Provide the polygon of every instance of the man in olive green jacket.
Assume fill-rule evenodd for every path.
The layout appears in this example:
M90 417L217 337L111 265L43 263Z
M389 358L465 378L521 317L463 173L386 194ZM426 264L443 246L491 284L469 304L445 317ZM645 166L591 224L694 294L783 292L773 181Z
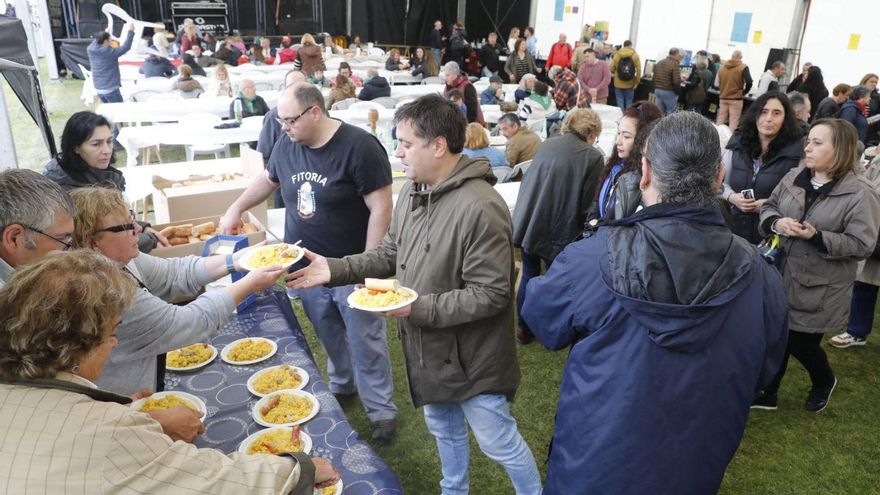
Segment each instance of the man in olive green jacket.
M506 204L492 186L496 180L485 158L470 159L461 155L467 123L459 108L438 95L427 95L399 109L394 119L400 144L396 152L410 181L401 190L388 232L378 248L340 259L327 259L306 250L311 265L288 276L288 285L298 289L322 284L339 285L361 282L368 277L384 278L396 275L401 285L419 292L418 300L405 307L384 314L398 319L411 397L415 407L423 406L427 425L437 441L443 474L440 485L443 493L468 491L468 423L484 454L504 466L518 495L540 493L540 477L532 454L519 433L508 407L520 381L513 331L512 303L514 274L511 219Z

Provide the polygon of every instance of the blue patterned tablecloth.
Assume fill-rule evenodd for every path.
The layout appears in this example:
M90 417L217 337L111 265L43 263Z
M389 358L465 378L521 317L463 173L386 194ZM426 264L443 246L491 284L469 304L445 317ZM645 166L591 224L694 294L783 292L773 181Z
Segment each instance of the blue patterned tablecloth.
M177 390L193 394L205 402L208 412L205 420L206 432L195 441L198 447L215 448L227 453L234 452L247 436L263 428L254 422L250 412L259 399L247 390L246 382L251 375L260 369L285 363L297 366L307 371L310 378L305 390L313 394L321 404L318 415L303 425L303 430L311 436L313 443L311 455L329 459L341 473L345 495L395 495L403 493L396 474L352 429L343 411L321 376L285 292L279 286L258 295L256 302L239 315L233 315L228 323L215 334L210 342L219 351L230 342L245 337L265 337L278 343L278 352L269 360L251 366L233 366L222 361L219 356L208 366L194 372L166 372L165 390Z

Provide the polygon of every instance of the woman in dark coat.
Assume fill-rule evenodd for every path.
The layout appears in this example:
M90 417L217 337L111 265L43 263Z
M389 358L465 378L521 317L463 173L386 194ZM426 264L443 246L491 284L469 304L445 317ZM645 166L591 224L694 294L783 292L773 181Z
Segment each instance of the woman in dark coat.
M758 230L758 218L762 207L781 179L793 168L797 167L803 156L803 135L787 97L778 91L769 91L758 98L749 108L740 124L738 133L731 138L721 159L726 169L722 196L729 204L732 231L755 245L763 239ZM743 190L751 190L750 194L743 194Z

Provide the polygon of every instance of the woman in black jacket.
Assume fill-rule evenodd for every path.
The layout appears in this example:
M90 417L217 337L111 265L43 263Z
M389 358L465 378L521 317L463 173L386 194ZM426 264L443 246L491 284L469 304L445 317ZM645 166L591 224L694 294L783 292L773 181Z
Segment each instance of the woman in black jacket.
M113 136L112 125L104 116L88 111L81 111L72 115L66 123L61 139L61 151L56 157L46 163L43 175L57 183L67 192L77 188L97 186L125 191L126 182L122 172L114 167L115 157L113 150ZM137 245L142 252L149 252L158 245L170 246L165 237L150 227L149 223L140 223L143 228Z
M803 146L803 134L786 95L777 91L770 91L760 96L749 108L740 124L738 133L731 138L722 157L725 170L723 197L730 205L732 231L755 245L762 239L758 229L760 209L781 179L793 168L797 166L804 155Z
M642 154L652 123L663 117L662 111L655 105L645 100L635 103L626 109L619 121L615 146L603 170L596 195L588 214L585 236L590 236L602 221L618 220L632 215L641 204L641 192L639 188Z
M825 85L821 69L814 65L809 68L806 80L800 86L798 91L808 95L812 109L817 109L822 100L828 96L829 92Z

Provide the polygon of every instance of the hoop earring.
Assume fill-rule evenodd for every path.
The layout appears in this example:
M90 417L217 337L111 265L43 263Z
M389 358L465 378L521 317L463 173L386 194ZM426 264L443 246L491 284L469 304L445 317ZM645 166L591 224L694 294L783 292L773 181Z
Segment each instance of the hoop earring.
M74 374L78 374L80 370L80 366L77 364L76 364L71 368L71 372Z

